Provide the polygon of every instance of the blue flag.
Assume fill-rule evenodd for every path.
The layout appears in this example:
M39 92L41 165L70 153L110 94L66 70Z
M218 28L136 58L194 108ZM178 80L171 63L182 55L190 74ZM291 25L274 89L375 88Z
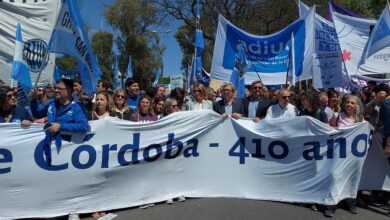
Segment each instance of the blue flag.
M23 59L23 44L21 30L20 24L18 23L17 25L16 34L15 49L13 62L12 69L12 74L11 74L13 79L17 80L23 89L25 94L29 94L29 93L32 88L32 84L29 69L26 62Z
M237 96L240 100L241 99L245 97L245 84L244 75L247 71L248 67L248 63L245 52L244 47L239 47L238 51L230 81L237 89Z
M365 46L361 61L361 64L364 64L367 58L386 47L390 46L390 6L388 1L387 4L383 10L383 11L379 19L370 35L369 39Z
M83 86L83 88L87 95L92 95L96 90L96 86L97 82L100 78L101 74L97 61L92 49L76 0L63 0L62 7L48 45L48 49L50 52L66 54L70 56L74 57L82 63L80 68L84 70L80 72L80 76Z
M132 78L133 77L132 74L133 76L132 72L133 73L132 69L131 56L129 56L129 60L127 68L127 76L126 81L128 78Z
M203 32L200 30L196 30L195 40L196 54L192 61L191 70L191 76L189 80L189 84L190 86L195 83L197 82L202 83L201 81L198 81L199 76L203 75L202 74L202 53L204 49L205 45L204 43Z
M199 0L197 0L196 5L196 17L199 18L200 18L200 7Z
M157 69L155 75L155 79L152 85L154 87L156 87L161 76L161 70L159 69Z

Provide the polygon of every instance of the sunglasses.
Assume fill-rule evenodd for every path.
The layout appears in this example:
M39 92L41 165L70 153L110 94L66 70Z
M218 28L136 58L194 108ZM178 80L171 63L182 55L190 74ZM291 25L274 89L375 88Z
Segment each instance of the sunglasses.
M122 98L122 99L126 97L123 95L116 95L116 98Z
M290 96L283 96L284 99L290 99L292 97Z
M260 90L264 88L263 87L253 87L254 90L258 90L256 89Z
M200 93L202 91L200 90L194 90L194 93Z

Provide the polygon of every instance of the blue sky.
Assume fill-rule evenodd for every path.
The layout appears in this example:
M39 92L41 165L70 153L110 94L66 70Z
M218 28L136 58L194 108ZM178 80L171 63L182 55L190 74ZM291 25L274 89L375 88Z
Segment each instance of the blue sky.
M182 73L180 69L182 56L182 53L178 44L175 38L174 39L174 34L181 22L176 22L172 25L155 31L163 32L167 30L172 30L168 33L160 34L161 42L165 44L166 48L163 58L164 72L164 76L173 75L178 75ZM106 31L113 33L111 28L105 21L102 15L104 9L103 3L106 4L110 3L114 0L82 0L82 4L80 6L81 13L83 17L83 19L91 25L91 32L93 33L101 30L101 28Z

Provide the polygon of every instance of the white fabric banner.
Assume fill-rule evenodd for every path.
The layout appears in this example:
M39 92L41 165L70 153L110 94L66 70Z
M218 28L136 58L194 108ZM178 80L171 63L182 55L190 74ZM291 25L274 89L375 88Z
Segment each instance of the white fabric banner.
M371 31L374 27L377 21L369 19L358 18L340 14L336 12L332 12L334 24L337 32L337 34L346 68L349 75L367 75L389 73L390 57L390 47L387 47L375 53L366 59L364 64L359 66L363 53L363 51L367 42Z
M36 2L31 0L24 2L20 0L13 2L4 0L0 2L0 77L7 85L11 85L11 73L15 43L15 37L17 22L21 25L23 39L24 43L29 42L28 45L24 45L27 50L30 50L31 56L27 55L27 57L30 68L36 69L37 55L32 54L33 51L37 52L42 47L40 39L47 44L51 35L52 30L57 18L58 12L62 1L56 0L44 1L40 0ZM47 64L43 71L40 79L40 83L51 83L53 78L53 74L55 59L55 54L51 54ZM38 73L36 72L30 72L33 84L35 83ZM38 63L44 59L39 58Z
M181 196L192 197L225 197L294 202L329 204L335 204L344 198L356 196L359 184L380 189L390 190L389 167L383 166L382 170L373 172L378 176L360 180L363 165L369 148L370 130L367 121L338 131L310 117L301 117L279 120L264 120L257 124L249 120L225 119L211 110L174 113L156 122L136 123L109 118L91 122L92 132L86 137L74 136L74 142L63 142L62 148L58 153L53 143L52 148L52 164L48 167L41 146L44 134L42 125L35 124L28 128L21 128L19 124L0 124L0 219L39 217L49 217L68 214L72 212L83 213L129 207L158 202ZM379 157L385 157L379 151Z
M314 20L315 8L312 8L310 11L279 32L270 35L262 36L251 34L237 27L222 16L219 17L211 69L210 74L212 79L220 80L228 83L232 74L238 49L243 47L249 64L248 70L244 75L246 85L250 84L254 81L261 80L267 85L272 85L285 84L286 80L286 75L289 70L289 62L291 42L291 32L294 36L294 63L296 78L298 80L312 79L312 67L314 48Z

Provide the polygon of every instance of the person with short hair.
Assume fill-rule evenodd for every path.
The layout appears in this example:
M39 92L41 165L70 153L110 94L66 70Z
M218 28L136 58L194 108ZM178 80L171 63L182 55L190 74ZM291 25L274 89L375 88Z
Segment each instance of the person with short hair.
M328 120L330 120L331 119L333 115L333 111L332 109L328 107L329 101L328 95L327 93L322 91L322 92L319 93L319 103L320 109L326 113L327 115Z
M244 109L241 100L233 98L236 90L233 84L229 83L227 83L222 86L222 100L218 101L213 104L213 110L220 114L225 118L229 116L229 115L233 118L238 119L244 115Z
M127 102L128 106L132 109L132 112L136 112L137 111L137 107L141 97L140 92L139 83L134 80L135 79L129 78L128 78L125 83L125 86L127 94Z
M166 99L162 112L163 117L164 117L172 113L177 112L179 111L178 106L176 99L172 98L167 98L169 99Z
M212 103L216 102L217 93L216 92L213 88L209 87L207 90L208 98L206 98L212 102Z
M55 87L55 99L52 99L45 103L40 105L38 101L36 91L32 92L31 97L31 101L30 106L32 114L35 118L39 118L48 117L48 125L47 130L53 134L57 134L61 131L74 132L88 132L90 128L86 114L86 110L82 104L74 101L72 96L73 90L73 84L72 80L62 79L57 81Z
M280 118L287 118L296 117L298 114L298 110L295 106L290 103L291 98L291 94L288 90L284 89L279 91L278 96L278 103L275 104L269 107L267 111L267 115L266 115L265 119Z
M376 95L375 98L376 102L380 105L379 116L379 120L380 124L378 126L376 130L382 133L383 137L383 143L384 151L386 156L389 157L389 163L390 161L390 87L386 84L382 83L378 85L373 89Z
M250 95L249 97L246 97L241 100L243 106L244 112L244 116L248 118L252 118L253 122L258 122L262 119L266 117L267 111L269 107L273 105L272 101L264 96L264 84L260 81L254 81L252 83Z
M207 93L206 89L203 84L199 83L197 83L193 86L192 90L192 94L195 100L194 101L190 100L186 102L186 110L195 110L208 109L212 109L213 107L213 105L211 101L207 100Z

